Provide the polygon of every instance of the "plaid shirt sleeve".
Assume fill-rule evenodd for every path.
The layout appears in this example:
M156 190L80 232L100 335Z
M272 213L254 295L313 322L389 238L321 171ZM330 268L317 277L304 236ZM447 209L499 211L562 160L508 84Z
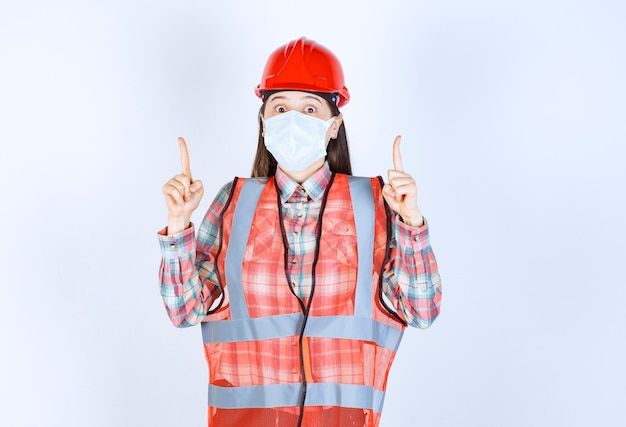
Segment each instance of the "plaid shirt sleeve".
M161 293L169 318L176 327L188 327L202 322L214 302L220 297L221 293L217 277L215 260L220 240L219 216L228 198L232 186L231 182L223 186L210 206L196 235L195 228L193 224L187 229L172 236L167 236L167 229L160 230L158 234L162 256L160 268L160 281Z
M430 326L439 314L441 297L441 283L436 260L429 241L428 226L426 222L420 227L411 227L402 222L398 215L392 223L392 234L390 242L390 258L383 276L383 291L400 317L411 326L426 328Z

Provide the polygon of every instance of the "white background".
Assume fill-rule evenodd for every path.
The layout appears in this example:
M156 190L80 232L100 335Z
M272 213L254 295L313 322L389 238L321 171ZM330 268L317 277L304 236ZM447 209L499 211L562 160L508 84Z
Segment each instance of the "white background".
M206 426L206 371L199 328L177 330L169 323L159 295L157 230L166 224L166 209L159 189L180 168L176 137L187 138L194 177L204 180L207 194L194 219L197 223L219 187L235 175L249 176L256 143L256 115L260 102L253 94L269 52L290 40L304 35L330 48L342 61L352 100L343 110L350 140L355 175L384 175L390 166L393 136L401 133L404 167L416 177L444 284L442 314L430 330L407 330L390 377L381 426L509 426L626 426L625 234L626 3L617 0L543 1L248 1L2 1L0 8L0 157L1 211L0 413L5 426Z

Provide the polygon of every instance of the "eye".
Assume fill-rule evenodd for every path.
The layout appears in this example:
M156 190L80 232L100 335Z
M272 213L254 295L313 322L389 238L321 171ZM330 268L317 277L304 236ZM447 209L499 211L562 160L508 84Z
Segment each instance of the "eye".
M285 107L281 105L279 105L274 108L274 109L276 113L283 113L287 111Z
M314 114L316 111L315 107L311 106L307 106L305 109L305 112L309 114Z

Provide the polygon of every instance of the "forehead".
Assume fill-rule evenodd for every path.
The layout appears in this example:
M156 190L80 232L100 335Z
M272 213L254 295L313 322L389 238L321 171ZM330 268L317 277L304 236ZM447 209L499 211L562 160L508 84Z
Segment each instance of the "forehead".
M324 105L324 99L319 96L309 92L299 91L282 91L271 94L267 101L268 103L277 102L308 102L313 101L318 103Z

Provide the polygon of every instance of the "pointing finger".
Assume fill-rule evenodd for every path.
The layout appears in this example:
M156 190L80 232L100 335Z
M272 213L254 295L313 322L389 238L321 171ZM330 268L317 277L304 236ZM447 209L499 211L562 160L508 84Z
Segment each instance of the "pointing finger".
M400 149L400 145L401 137L399 134L395 139L393 145L393 161L394 169L396 170L403 171L403 167L401 158Z
M190 167L189 156L187 146L185 140L181 137L179 137L178 140L180 151L182 170L183 175L186 175L192 181L192 177Z

